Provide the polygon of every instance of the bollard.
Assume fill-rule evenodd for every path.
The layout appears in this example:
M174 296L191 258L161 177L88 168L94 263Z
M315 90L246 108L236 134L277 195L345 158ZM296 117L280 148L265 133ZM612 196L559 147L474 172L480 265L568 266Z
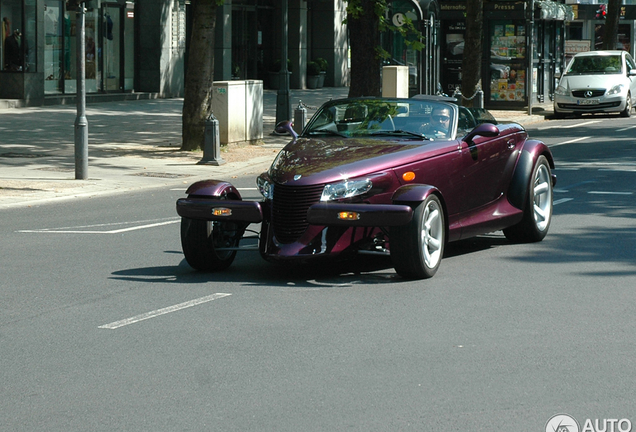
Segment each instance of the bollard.
M480 88L476 93L475 100L473 106L476 108L484 109L484 94L483 92Z
M205 123L203 157L197 164L221 165L227 163L220 155L220 142L219 123L212 113L205 121Z
M300 135L303 129L306 122L307 113L307 109L303 105L301 100L298 105L294 112L294 121L293 123L295 132Z

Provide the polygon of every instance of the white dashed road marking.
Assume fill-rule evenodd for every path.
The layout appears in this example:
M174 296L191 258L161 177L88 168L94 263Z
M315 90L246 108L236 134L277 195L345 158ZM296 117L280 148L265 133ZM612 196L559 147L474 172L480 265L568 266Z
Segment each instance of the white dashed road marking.
M227 293L215 293L215 294L168 307L152 311L126 319L99 326L100 329L115 329L149 319L188 308L232 295Z

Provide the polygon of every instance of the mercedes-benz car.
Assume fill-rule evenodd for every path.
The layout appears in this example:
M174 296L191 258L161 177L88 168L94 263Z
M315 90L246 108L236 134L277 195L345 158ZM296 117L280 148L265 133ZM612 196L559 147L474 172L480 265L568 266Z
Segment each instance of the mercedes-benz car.
M279 132L286 131L292 135L291 142L279 152L268 171L255 180L263 199L244 201L237 188L228 181L215 179L196 182L187 189L187 197L177 200L176 209L181 218L181 239L184 256L191 267L202 271L219 271L230 267L238 251L256 250L268 261L290 263L349 256L360 253L389 255L396 272L405 278L417 279L432 277L439 269L446 243L500 230L513 242L534 242L542 240L548 232L553 210L554 160L549 148L541 141L529 139L527 131L517 123L498 124L487 110L461 107L446 98L421 96L408 99L376 98L352 98L328 101L314 115L298 137L289 121L276 125Z
M554 117L561 118L568 114L599 113L619 113L624 117L630 117L633 109L633 100L636 94L636 64L630 54L625 51L616 50L614 51L593 51L578 53L572 58L560 80L554 95Z

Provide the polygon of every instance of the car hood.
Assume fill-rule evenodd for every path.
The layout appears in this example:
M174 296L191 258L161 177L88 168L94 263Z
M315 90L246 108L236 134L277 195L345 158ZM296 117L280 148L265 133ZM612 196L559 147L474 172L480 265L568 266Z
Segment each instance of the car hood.
M394 168L405 164L457 150L459 146L458 141L424 141L400 140L390 141L375 139L345 139L339 138L309 139L302 138L290 143L280 151L269 170L270 179L278 184L311 185L333 182L346 178L353 178Z
M561 85L572 90L592 88L605 89L609 89L618 84L625 84L627 79L623 74L610 74L606 75L565 75L561 81Z

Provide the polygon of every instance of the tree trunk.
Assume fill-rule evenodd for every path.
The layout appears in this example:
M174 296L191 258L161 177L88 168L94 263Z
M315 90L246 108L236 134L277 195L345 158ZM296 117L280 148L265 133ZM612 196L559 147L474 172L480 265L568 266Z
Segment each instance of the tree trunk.
M621 0L608 0L606 20L605 21L605 26L603 38L602 49L607 50L615 50L617 45L617 38L618 28L621 6Z
M214 39L217 4L216 0L192 0L192 13L193 19L186 76L185 77L185 91L182 118L182 150L196 150L203 148L205 121L211 111L213 77L214 71Z
M347 22L350 37L351 59L351 79L349 93L349 97L372 96L380 96L381 82L380 77L381 59L377 56L376 49L380 44L379 19L375 11L375 0L360 0L361 13L354 15L348 13Z
M462 61L461 91L464 96L470 98L474 96L481 83L482 51L483 23L483 0L467 0L466 19L466 27L464 45L464 55ZM474 99L468 100L463 98L463 101L457 101L462 105L472 107Z

